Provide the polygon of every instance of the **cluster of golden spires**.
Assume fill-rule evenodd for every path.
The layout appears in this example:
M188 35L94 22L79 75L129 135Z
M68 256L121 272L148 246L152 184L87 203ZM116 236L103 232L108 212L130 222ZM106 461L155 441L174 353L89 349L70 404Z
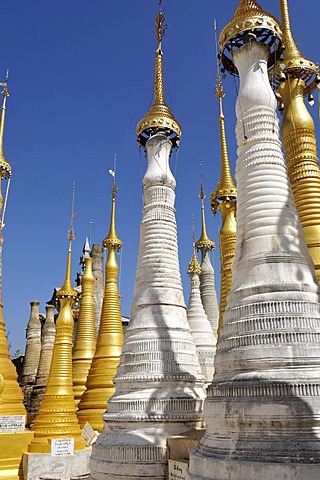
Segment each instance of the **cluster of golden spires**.
M114 392L114 388L113 381L120 358L123 342L123 333L118 286L118 267L116 257L116 252L120 250L122 246L122 242L119 238L116 231L115 212L115 205L117 188L115 180L115 171L109 171L113 176L111 218L109 231L107 236L103 241L104 248L108 250L108 256L105 268L105 288L101 316L100 326L95 353L93 357L86 384L86 390L82 396L78 405L79 409L77 413L81 428L88 422L96 430L101 432L103 428L103 422L102 415L107 409L107 402Z
M68 256L65 280L57 295L60 305L60 311L57 321L57 330L49 381L38 415L33 426L35 437L29 447L29 452L50 452L51 438L75 438L75 450L84 449L79 422L82 427L87 421L100 432L103 427L102 415L107 407L107 402L114 391L113 380L122 350L123 336L117 280L119 272L115 254L123 245L116 232L115 205L117 186L114 178L112 189L111 221L108 234L103 241L103 247L109 251L105 269L105 290L99 335L95 351L95 341L92 296L93 292L92 258L86 258L82 286L83 290L78 331L73 352L74 370L72 375L72 349L73 319L71 307L77 293L72 285L70 273L71 269L72 243L74 236L72 222L70 226ZM318 68L315 63L303 57L295 42L291 31L287 0L280 0L283 32L286 46L280 70L286 75L286 79L278 88L285 106L282 125L283 139L289 175L304 234L320 281L320 178L313 121L304 104L303 96L314 89L318 80ZM219 113L221 156L221 175L217 187L210 196L212 211L220 210L223 220L220 232L221 274L219 334L228 294L231 288L232 274L231 269L234 257L236 236L236 202L237 190L231 172L228 154L223 107L224 91L218 71L216 95L219 101ZM164 98L162 52L161 43L166 30L161 8L155 22L158 45L156 53L153 105L137 127L138 142L144 146L148 138L159 130L166 131L174 146L178 145L181 133L181 127L169 110ZM10 360L2 309L2 231L5 206L0 193L0 210L1 214L0 239L0 415L25 414L15 369ZM258 28L269 29L282 37L278 22L272 15L266 14L255 0L240 0L233 18L222 31L219 40L221 51L240 33ZM202 217L202 232L198 241L193 245L193 253L188 269L189 275L202 273L194 248L214 249L214 243L207 234L204 208L205 193L201 182L200 193ZM6 82L4 86L0 130L0 180L11 177L11 168L5 157L3 150L4 123L8 91ZM221 60L226 68L235 73L226 56L222 53ZM82 312L86 320L86 330L82 330ZM77 376L77 359L82 366ZM75 398L80 402L77 416Z
M144 146L149 137L156 133L158 131L164 132L171 140L173 147L178 147L181 135L181 127L171 112L165 101L164 93L163 64L162 40L165 34L167 27L165 24L165 18L162 12L161 3L160 1L160 9L155 21L155 30L154 32L157 39L157 45L154 75L154 93L153 104L147 113L137 125L136 129L137 133L138 144Z
M51 453L51 440L55 438L74 438L74 450L81 450L85 448L85 444L81 432L80 426L76 414L76 409L73 390L72 367L72 347L74 323L72 311L72 304L77 296L77 292L73 287L71 281L71 270L72 242L74 239L73 222L74 214L74 185L73 193L71 223L68 236L69 240L69 244L66 271L64 283L58 291L56 295L60 308L58 317L56 321L56 333L51 366L47 387L37 416L32 427L35 435L29 446L28 451L34 453Z

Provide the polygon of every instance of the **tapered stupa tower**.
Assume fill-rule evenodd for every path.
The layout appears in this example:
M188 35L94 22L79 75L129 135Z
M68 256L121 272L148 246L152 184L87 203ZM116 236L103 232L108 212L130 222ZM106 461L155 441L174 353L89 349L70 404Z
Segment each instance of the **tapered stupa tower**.
M86 385L86 390L81 399L77 414L81 427L88 421L95 430L102 431L103 427L102 414L107 410L107 402L114 392L114 386L113 381L119 361L123 343L123 331L121 318L120 303L117 280L118 280L118 267L116 257L116 252L122 248L122 242L117 235L116 229L115 212L115 204L117 187L115 181L115 172L111 172L114 174L114 181L112 189L112 201L110 227L108 235L103 241L104 248L108 250L108 258L105 267L105 287L101 318L96 350L92 362Z
M190 456L190 471L193 479L252 480L258 476L264 480L296 478L312 480L320 475L320 439L319 430L320 390L319 343L320 309L318 287L313 265L306 246L294 201L281 148L275 98L268 79L268 72L280 53L281 32L277 21L252 0L241 0L232 19L222 31L219 40L224 68L240 76L240 88L236 106L238 155L236 173L238 191L236 252L233 266L232 285L225 312L215 359L215 378L208 388L205 409L206 433L202 438L198 447Z
M37 416L32 427L35 434L33 441L29 445L28 451L32 453L51 453L51 440L59 438L74 438L74 450L80 450L86 448L85 447L77 417L73 391L72 370L72 345L74 322L71 307L73 302L77 296L77 292L73 287L71 281L71 266L72 244L74 237L73 226L72 226L74 214L72 206L72 215L71 224L69 232L69 243L67 263L65 279L63 285L57 292L56 297L59 302L60 307L59 314L56 321L56 333L50 373L46 390Z
M199 277L201 273L201 267L196 257L194 241L193 242L193 254L188 267L188 273L190 277L190 293L187 317L195 343L201 371L205 378L207 384L211 383L213 377L214 367L214 359L216 348L216 340L201 301L200 290L200 282Z
M50 372L56 329L54 319L54 314L55 306L47 304L46 309L46 318L42 330L42 345L39 363L39 367L37 373L36 381L31 394L30 402L28 408L28 424L32 423L37 414L42 401L43 396L45 392Z
M17 375L16 370L10 358L8 341L6 335L5 321L3 315L2 292L2 257L3 237L2 230L4 226L4 218L6 206L7 194L3 200L2 189L3 179L8 181L6 192L8 191L11 174L11 167L6 158L4 152L4 132L6 108L6 102L8 94L7 82L0 84L3 88L2 94L3 98L0 128L0 216L1 214L0 223L0 370L4 383L3 390L1 394L0 411L0 415L25 415L26 413L23 403L23 397L22 392L17 381Z
M222 224L219 235L221 272L220 270L220 307L219 314L218 339L223 320L223 315L226 307L227 297L231 289L232 277L232 266L234 259L236 240L236 202L237 190L231 172L228 153L225 125L225 119L223 109L222 100L224 96L224 92L219 72L217 73L217 84L216 95L219 100L220 147L221 149L221 170L220 179L217 188L211 193L210 197L211 209L215 215L219 209L222 217Z
M173 116L165 102L163 87L163 56L161 44L166 27L161 7L156 19L155 30L158 43L155 65L154 100L150 110L137 126L138 141L147 151L148 167L143 180L143 195L144 203L140 234L140 242L134 295L129 326L126 330L123 350L114 383L116 389L108 404L108 411L104 414L105 428L94 445L90 465L92 479L165 479L167 462L166 438L200 426L202 420L203 380L197 358L196 349L188 323L183 295L178 257L176 223L174 206L175 194L175 180L170 170L169 159L172 148L177 147L180 137L180 126Z
M88 256L90 252L90 248L84 255L88 255L84 259L84 271L81 284L82 288L80 308L77 330L73 348L72 361L72 370L75 402L77 406L86 388L86 383L93 356L95 352L96 344L94 313L94 302L93 297L94 277L92 271L92 258Z
M276 82L279 79L284 80L278 88L284 105L282 128L283 145L286 157L288 173L294 197L306 242L316 270L318 281L320 281L320 171L318 163L315 130L314 122L304 102L304 95L310 95L320 81L318 66L313 62L305 58L297 47L291 31L288 4L288 0L280 0L282 23L285 44L284 57L278 67L279 74L274 77ZM304 8L296 4L297 8Z
M36 380L41 351L41 324L39 316L39 307L40 303L37 299L30 302L31 309L30 316L26 330L26 344L24 361L21 380L21 385L23 386L24 398L26 408L29 403L31 392Z
M219 310L215 286L214 271L210 258L210 252L215 249L215 244L208 236L206 227L204 202L205 196L203 185L201 180L200 192L201 206L202 230L199 240L195 244L197 250L201 252L201 263L200 286L201 298L203 306L209 321L215 338L215 344L218 326L219 314Z
M91 256L93 260L92 264L92 268L95 281L94 284L94 314L95 322L96 338L98 335L100 323L103 299L104 288L103 273L103 252L101 246L98 244L93 244L91 252Z

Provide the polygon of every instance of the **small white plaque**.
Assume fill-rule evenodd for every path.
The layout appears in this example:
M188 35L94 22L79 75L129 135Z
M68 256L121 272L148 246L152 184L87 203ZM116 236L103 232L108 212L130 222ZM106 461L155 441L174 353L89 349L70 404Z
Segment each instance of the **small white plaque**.
M96 438L96 434L89 422L86 422L83 428L82 429L82 437L84 438L86 446L87 446L91 445Z
M25 415L3 415L1 416L0 417L0 433L11 432L21 432L25 431Z
M51 442L51 455L56 455L54 456L63 455L73 455L74 453L74 438L60 438L56 439L52 439Z
M169 480L188 480L190 479L188 471L188 462L179 461L175 460L169 460Z

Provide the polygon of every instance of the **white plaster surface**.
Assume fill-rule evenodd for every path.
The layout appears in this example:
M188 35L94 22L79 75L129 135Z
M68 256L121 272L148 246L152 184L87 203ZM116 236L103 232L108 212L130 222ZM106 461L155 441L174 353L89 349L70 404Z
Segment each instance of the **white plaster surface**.
M312 263L305 244L288 179L279 139L278 121L275 111L276 102L268 80L267 69L268 48L254 42L243 46L235 53L233 58L240 74L240 89L237 104L237 140L238 144L237 179L238 190L237 239L231 292L229 296L215 362L216 376L208 388L204 411L207 430L198 447L190 456L190 474L193 479L236 480L251 480L259 478L265 480L320 479L320 365L320 310L318 288Z
M214 368L214 360L216 348L216 340L201 301L199 276L196 274L190 274L190 286L191 288L187 315L189 323L194 340L201 370L205 378L206 384L212 383Z
M114 383L116 390L108 403L108 411L104 414L105 428L94 445L90 466L92 480L113 479L137 480L141 478L165 479L167 465L166 438L201 426L204 394L203 387L204 381L197 358L195 345L188 323L183 295L178 257L176 224L174 204L175 196L175 181L169 167L169 156L172 144L163 134L158 134L147 140L148 166L143 182L144 203L134 297L130 323L125 333L123 350Z
M84 450L74 452L74 455L60 455L56 456L48 453L25 453L23 456L23 476L24 480L64 479L89 474L89 459L92 447L88 447Z
M218 302L215 285L214 269L211 263L210 256L210 248L201 248L201 264L200 287L201 298L204 309L212 329L213 333L215 337L214 344L216 344L216 340L219 318L219 309Z

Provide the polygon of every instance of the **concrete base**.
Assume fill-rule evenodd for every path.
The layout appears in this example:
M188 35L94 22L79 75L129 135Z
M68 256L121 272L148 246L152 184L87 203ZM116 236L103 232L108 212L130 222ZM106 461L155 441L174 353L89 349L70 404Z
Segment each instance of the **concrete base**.
M28 445L34 437L34 433L29 431L25 432L1 433L0 436L0 480L15 480L22 479L22 470L21 466L23 453L27 451Z
M320 464L280 463L231 460L229 458L207 457L198 454L194 450L190 456L189 471L190 480L255 480L259 479L268 480L315 480L320 478Z
M66 479L67 478L89 475L89 460L91 453L91 447L87 447L85 450L75 451L74 455L60 456L53 456L47 453L25 453L23 457L23 476L24 480Z
M190 449L195 449L206 430L204 429L199 429L193 430L182 435L178 435L172 436L167 438L167 443L169 451L169 460L184 460L188 461L189 457Z

